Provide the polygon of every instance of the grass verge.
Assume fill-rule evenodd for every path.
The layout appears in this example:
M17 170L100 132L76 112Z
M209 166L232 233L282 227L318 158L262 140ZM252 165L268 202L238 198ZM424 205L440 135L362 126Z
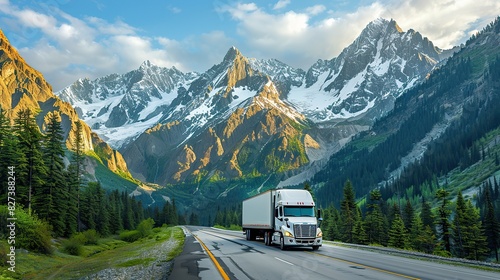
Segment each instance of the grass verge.
M163 227L161 228L155 228L151 234L146 237L131 243L111 238L100 239L97 245L93 245L83 246L83 253L79 256L74 256L64 253L58 249L51 255L37 254L20 250L16 251L16 273L1 270L0 275L0 279L76 279L93 274L108 268L120 268L141 265L146 266L157 260L162 261L169 261L176 257L182 251L184 240L184 233L180 227Z

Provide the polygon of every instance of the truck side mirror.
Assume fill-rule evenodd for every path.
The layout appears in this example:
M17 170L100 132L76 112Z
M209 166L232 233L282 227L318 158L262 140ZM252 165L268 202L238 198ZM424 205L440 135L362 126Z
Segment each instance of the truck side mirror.
M317 209L317 217L320 218L321 218L321 209Z
M290 226L288 222L289 220L289 218L284 218L285 221L288 228L290 228Z

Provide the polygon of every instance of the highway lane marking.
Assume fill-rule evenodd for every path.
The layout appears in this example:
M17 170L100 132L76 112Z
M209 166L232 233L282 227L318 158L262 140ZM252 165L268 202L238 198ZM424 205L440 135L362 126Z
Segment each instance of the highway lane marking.
M294 264L284 260L277 257L274 258L277 259L277 260L292 266L294 266Z
M307 253L324 257L336 260L342 262L352 265L381 272L384 273L389 274L400 277L413 280L422 280L419 278L417 278L402 274L386 270L370 266L364 265L357 263L330 256L317 253L307 252L305 253Z
M255 247L247 245L231 239L226 238L216 234L212 233L209 232L204 230L201 230L199 231L209 235L220 238L221 239L237 244L241 246L245 246L249 248L251 250L262 254L266 254L265 253L259 250L255 249ZM227 236L234 237L234 236L222 233L220 233Z
M196 236L198 235L192 234L193 237L200 243L207 253L214 264L224 280L228 280L230 279L219 263L208 248L202 241L201 239Z

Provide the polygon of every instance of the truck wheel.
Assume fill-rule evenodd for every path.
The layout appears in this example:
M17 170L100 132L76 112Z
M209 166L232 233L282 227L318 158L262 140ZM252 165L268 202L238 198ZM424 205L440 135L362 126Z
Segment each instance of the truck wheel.
M249 229L247 229L246 232L246 240L250 241L251 239L250 233L251 233Z
M284 243L284 238L282 234L280 237L280 249L282 250L286 250L286 247Z
M264 235L264 242L266 246L270 246L271 244L271 235L270 237L271 233L269 232L265 232Z
M255 241L256 239L256 234L257 234L256 230L249 230L250 232L250 239L251 241Z
M314 251L318 250L320 246L312 246L312 248Z

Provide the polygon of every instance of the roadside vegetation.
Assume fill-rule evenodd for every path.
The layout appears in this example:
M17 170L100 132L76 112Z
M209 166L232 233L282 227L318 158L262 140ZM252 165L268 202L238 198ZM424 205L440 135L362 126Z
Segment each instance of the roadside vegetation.
M95 230L90 230L75 234L71 238L57 239L52 240L52 253L48 255L23 249L17 251L16 260L16 273L9 272L6 267L1 268L0 279L76 279L95 274L106 269L114 269L129 268L134 266L147 267L155 263L165 263L170 261L182 251L185 236L181 227L169 227L165 225L161 227L152 228L152 220L146 220L139 225L135 231L124 231L118 235L103 238L99 237ZM138 231L138 239L129 242L122 239L124 232L133 232ZM0 251L6 248L6 242L2 242Z

